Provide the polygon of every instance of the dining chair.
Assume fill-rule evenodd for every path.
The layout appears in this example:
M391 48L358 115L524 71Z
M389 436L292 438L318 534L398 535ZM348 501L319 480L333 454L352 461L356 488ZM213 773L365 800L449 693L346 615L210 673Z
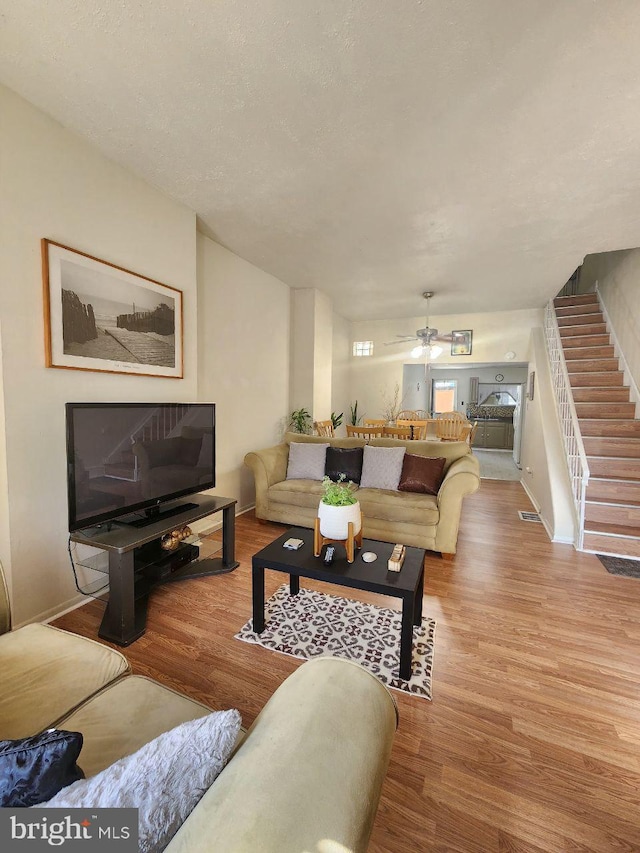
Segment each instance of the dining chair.
M455 418L464 421L468 419L461 413L457 411L447 411L445 412L437 413L436 416L437 418L444 417L451 418Z
M396 438L405 440L413 438L412 429L410 426L401 426L397 425L395 426L387 426L383 427L383 431L384 437Z
M384 419L373 419L369 418L369 419L365 418L363 421L363 426L380 427L384 427L388 422Z
M396 423L396 427L409 427L411 430L411 438L418 440L426 440L427 434L427 429L429 421L425 419L421 420L420 419L410 420L399 419Z
M372 438L383 437L383 426L363 426L346 424L347 437L353 437L362 438L366 441L368 441Z
M398 414L396 418L396 422L399 420L409 420L416 419L418 414L413 410L401 410Z
M431 413L426 410L422 409L417 409L419 410L415 410L415 415L417 419L422 420L427 420L431 418Z
M471 428L467 437L467 441L470 446L472 446L478 428L479 422L476 420L471 426Z
M321 421L314 421L314 424L313 424L318 436L329 437L334 437L334 431L333 422L330 420L325 420Z
M436 432L436 436L442 441L458 441L462 440L464 429L465 419L461 417L453 417L440 415L436 420L435 424Z

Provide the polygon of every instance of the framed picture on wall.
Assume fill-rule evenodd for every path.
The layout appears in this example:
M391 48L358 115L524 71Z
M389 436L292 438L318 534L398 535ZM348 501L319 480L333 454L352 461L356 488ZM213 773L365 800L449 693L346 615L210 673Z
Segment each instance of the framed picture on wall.
M41 241L43 269L46 367L50 367L175 378L183 378L183 331L182 292L170 286L53 241L45 239Z
M472 330L455 330L451 332L453 339L451 345L451 355L470 355L472 351Z

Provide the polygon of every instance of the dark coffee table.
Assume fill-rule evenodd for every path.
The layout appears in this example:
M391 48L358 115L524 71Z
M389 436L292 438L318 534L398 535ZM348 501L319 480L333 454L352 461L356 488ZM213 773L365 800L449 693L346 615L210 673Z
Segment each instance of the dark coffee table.
M264 604L265 590L265 569L289 573L290 595L297 595L300 587L300 576L348 587L365 590L402 599L402 617L399 676L408 681L411 676L413 625L421 625L425 550L407 546L405 559L400 573L388 571L387 563L393 548L392 544L363 538L362 549L357 552L353 563L347 563L344 546L336 545L336 553L332 565L325 566L321 557L313 557L313 531L305 528L292 528L252 557L253 613L253 631L260 634L265 628ZM299 550L295 551L284 548L283 543L290 538L300 538L305 543ZM377 554L377 560L370 563L362 561L362 552L371 551Z

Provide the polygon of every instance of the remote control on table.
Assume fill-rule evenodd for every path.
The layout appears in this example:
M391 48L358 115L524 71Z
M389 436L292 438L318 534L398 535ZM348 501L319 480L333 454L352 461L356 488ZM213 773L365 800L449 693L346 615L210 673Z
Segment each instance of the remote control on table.
M333 561L335 550L334 546L329 545L326 549L324 556L323 561L325 565L330 565Z

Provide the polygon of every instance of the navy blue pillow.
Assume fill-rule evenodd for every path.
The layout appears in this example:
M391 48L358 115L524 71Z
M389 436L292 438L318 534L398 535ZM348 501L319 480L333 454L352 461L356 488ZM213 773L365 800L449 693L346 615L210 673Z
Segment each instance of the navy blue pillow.
M333 481L338 481L340 474L345 474L346 480L359 484L361 479L363 460L363 448L342 448L329 446L326 451L325 474Z
M49 800L63 788L84 777L84 773L76 763L83 744L83 737L81 733L58 730L49 730L37 735L19 740L8 740L0 741L0 807L30 807Z

